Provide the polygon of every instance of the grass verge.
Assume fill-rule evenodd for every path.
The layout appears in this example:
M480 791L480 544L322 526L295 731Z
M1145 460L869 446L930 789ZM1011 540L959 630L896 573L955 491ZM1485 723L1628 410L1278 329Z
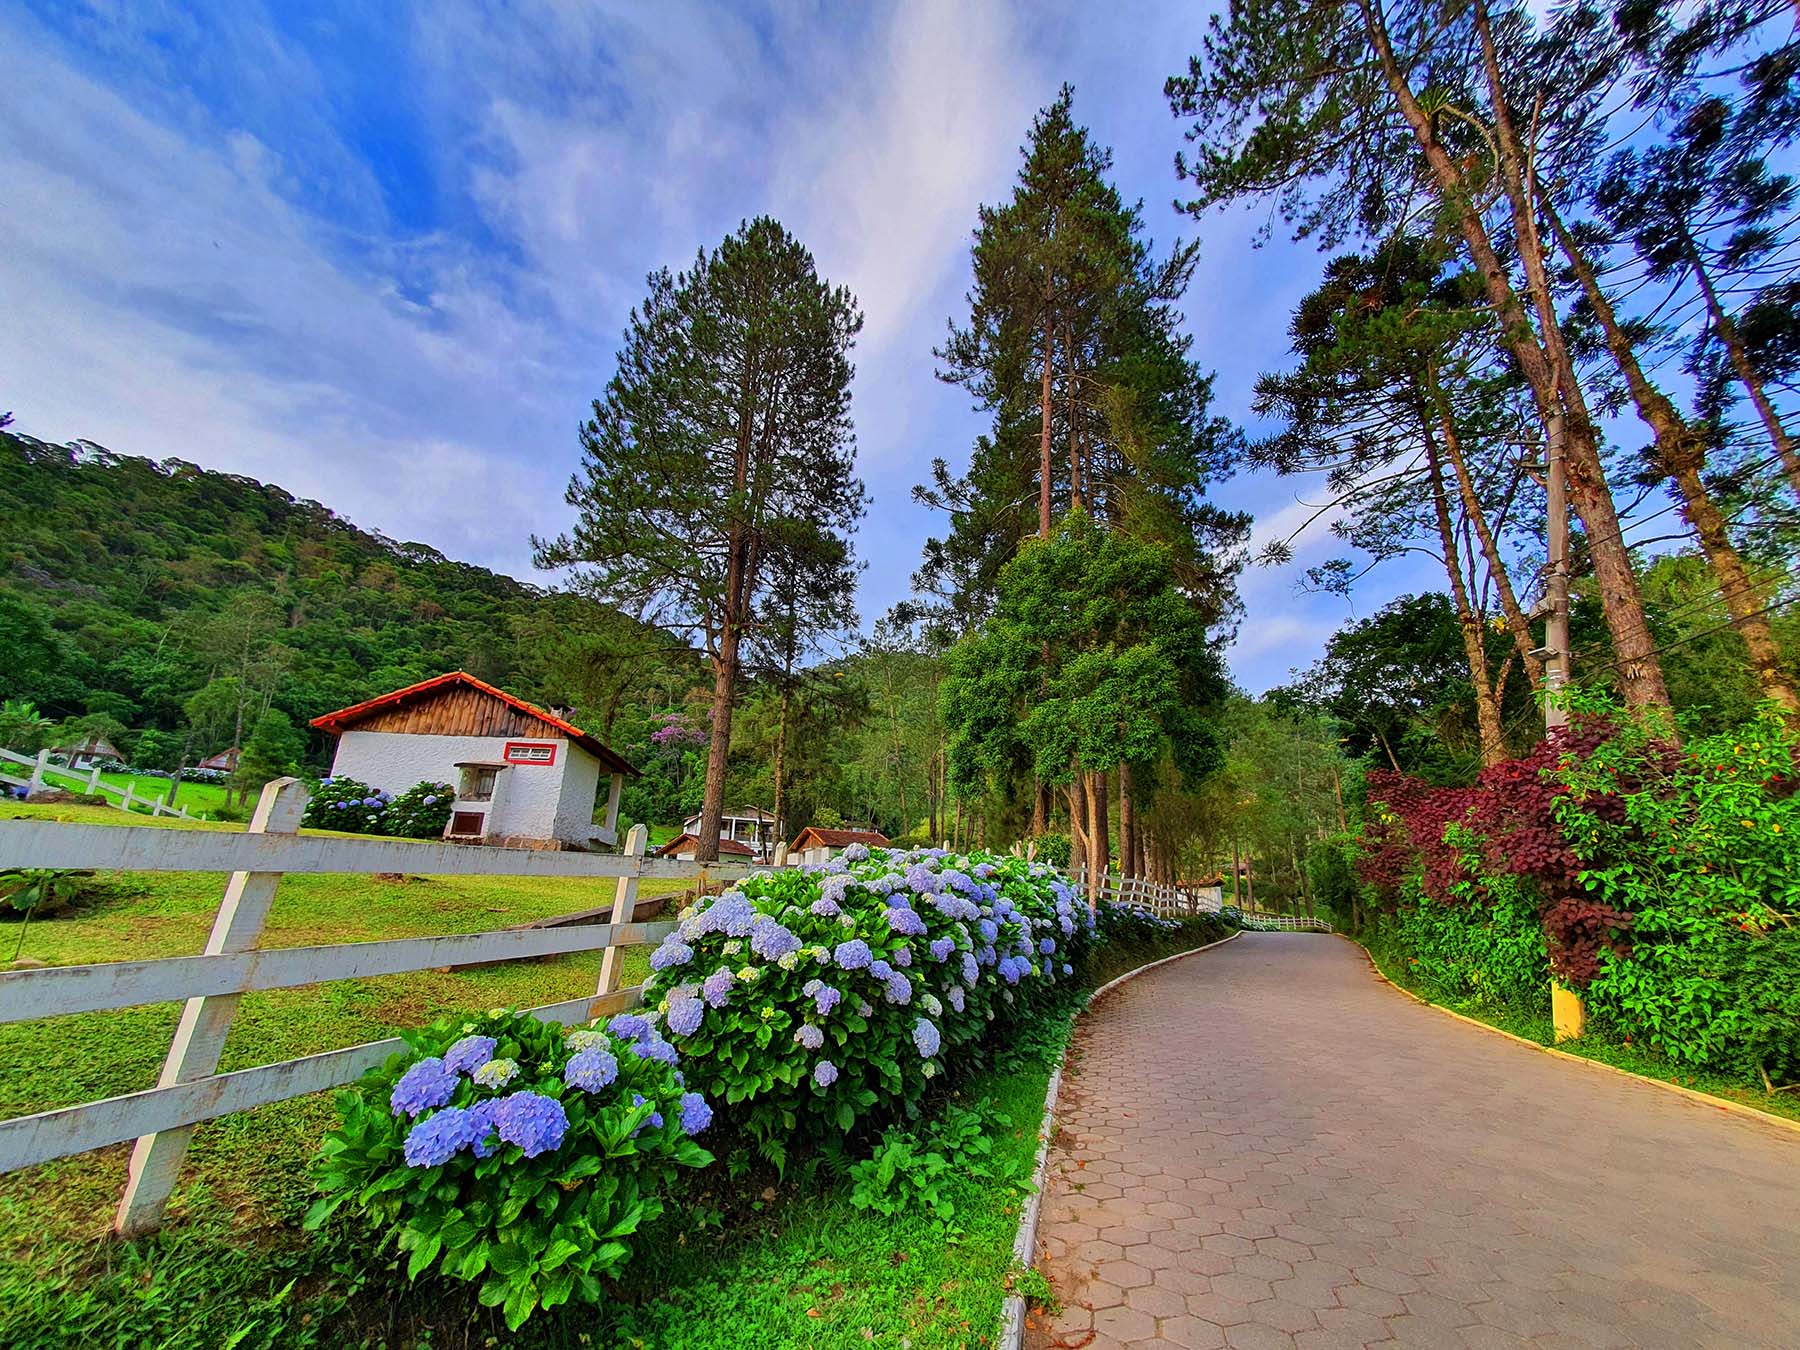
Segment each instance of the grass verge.
M955 1092L925 1103L911 1129L923 1134L950 1103L983 1111L992 1123L988 1178L958 1174L945 1191L955 1210L947 1222L913 1211L886 1218L855 1207L843 1178L853 1158L824 1156L782 1178L709 1167L673 1198L663 1218L645 1230L611 1302L536 1316L515 1336L463 1286L431 1281L408 1287L390 1250L379 1250L347 1219L309 1237L297 1227L309 1194L305 1168L331 1113L322 1095L201 1128L200 1141L248 1131L191 1162L178 1218L153 1239L121 1244L97 1235L90 1224L116 1196L124 1153L110 1174L92 1176L93 1159L68 1159L0 1192L0 1225L9 1258L0 1262L0 1343L17 1350L99 1345L250 1349L298 1346L488 1347L682 1346L714 1350L887 1346L934 1350L991 1345L1013 1270L1011 1248L1028 1182L1047 1081L1086 994L1073 994L1068 1003L1040 1019ZM1216 925L1195 923L1156 942L1109 947L1082 974L1089 990L1132 968L1221 937ZM286 1107L280 1123L249 1123Z
M1412 973L1403 954L1391 948L1351 938L1364 948L1379 972L1392 983L1426 1001L1534 1043L1646 1078L1660 1081L1800 1122L1800 1093L1766 1091L1729 1076L1693 1069L1592 1028L1579 1039L1556 1042L1546 989L1542 1012L1530 1012L1491 1001L1451 995Z

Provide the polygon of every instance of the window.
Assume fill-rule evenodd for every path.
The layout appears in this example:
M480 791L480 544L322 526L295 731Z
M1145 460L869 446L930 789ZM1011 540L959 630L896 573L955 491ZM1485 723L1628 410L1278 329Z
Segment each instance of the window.
M468 766L462 769L461 784L458 795L460 801L486 801L492 798L499 771L494 767Z

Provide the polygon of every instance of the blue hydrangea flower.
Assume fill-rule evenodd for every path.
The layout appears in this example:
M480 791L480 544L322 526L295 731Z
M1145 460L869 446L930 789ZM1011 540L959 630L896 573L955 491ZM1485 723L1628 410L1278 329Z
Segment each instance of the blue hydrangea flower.
M407 1136L403 1149L404 1160L410 1167L432 1167L441 1165L476 1140L478 1124L470 1120L470 1113L462 1108L448 1107L436 1112L414 1126Z
M921 996L920 1005L927 1016L934 1017L940 1016L942 1012L942 1005L935 996L927 992Z
M869 963L868 968L869 974L876 979L885 981L890 978L894 973L892 965L885 958L876 958Z
M525 1157L534 1157L559 1147L567 1130L567 1117L561 1102L535 1092L521 1091L499 1100L493 1112L495 1128L502 1140L519 1146Z
M426 795L422 800L422 805L428 807L434 805L438 799L435 795Z
M732 890L722 894L700 916L704 926L702 930L722 933L728 937L741 938L748 936L756 915L750 901L740 892Z
M822 1029L810 1023L804 1023L795 1031L794 1038L795 1042L810 1050L816 1050L822 1047L824 1039Z
M1041 955L1049 955L1054 953L1056 949L1056 945L1053 939L1046 937L1039 940L1038 945L1038 950Z
M885 1000L890 1003L905 1005L911 1001L912 987L909 979L904 973L895 972L885 982Z
M837 1066L829 1060L820 1060L815 1066L812 1076L815 1083L821 1088L828 1087L837 1080L839 1073Z
M813 994L816 1010L820 1016L828 1015L841 1001L842 996L840 991L831 986L821 985Z
M1073 969L1072 965L1068 963L1064 963L1062 967L1062 973L1066 976L1073 975Z
M859 1016L865 1019L873 1015L874 1008L865 1000L859 999L857 1006L857 1012Z
M664 1125L664 1120L660 1112L653 1110L633 1131L634 1138L646 1129L659 1129ZM647 1099L640 1094L634 1092L631 1105L638 1107L646 1104Z
M616 1058L604 1049L590 1049L580 1052L571 1058L565 1068L563 1076L566 1083L590 1093L598 1092L613 1083L617 1079L618 1067Z
M455 1073L462 1074L472 1073L478 1067L492 1059L496 1043L495 1038L470 1034L458 1040L444 1053L443 1062L446 1068Z
M910 936L923 936L927 930L923 918L915 911L908 907L898 907L887 910L887 918L890 928L895 932Z
M751 950L766 960L773 961L799 950L802 945L801 939L773 918L765 915L759 915L752 925L750 940Z
M921 1017L915 1024L911 1035L922 1059L929 1059L937 1053L941 1044L941 1038L937 1027L930 1021Z
M933 940L929 945L929 950L934 960L940 963L947 961L949 957L955 950L956 944L955 939L948 937Z
M627 1040L639 1039L651 1034L652 1028L647 1018L638 1013L621 1013L614 1016L607 1024L608 1031L614 1036Z
M896 967L905 968L910 968L913 962L913 955L910 947L902 944L891 953L892 962Z
M809 908L809 912L816 917L827 918L836 918L842 913L840 906L832 900L825 898L821 898L812 902Z
M934 893L942 888L942 879L922 862L908 867L905 876L905 882L909 889L919 894Z
M702 987L702 994L706 1005L716 1008L723 1008L729 1001L730 991L735 980L735 974L727 967L722 966L705 980Z
M820 884L821 898L834 903L842 903L854 879L847 874L827 875Z
M679 1108L679 1120L682 1130L690 1136L700 1133L710 1125L713 1115L711 1108L702 1096L696 1093L684 1093L680 1099Z
M999 962L999 972L1009 985L1016 985L1023 974L1029 970L1029 964L1021 958L1008 956Z
M854 970L868 968L873 958L867 943L860 939L852 939L837 945L834 952L834 960L839 967L846 970Z
M510 1059L494 1059L487 1062L476 1069L472 1075L473 1081L480 1086L497 1089L506 1086L516 1077L519 1071L517 1063Z
M421 1060L409 1068L396 1083L390 1095L390 1107L394 1114L416 1117L426 1110L442 1106L449 1101L457 1086L457 1076L447 1068L444 1060L435 1056Z
M978 927L982 938L985 943L992 944L997 940L999 933L999 928L993 920L983 917L979 922Z
M693 959L694 953L693 948L680 940L679 935L671 933L651 955L649 962L651 969L657 971L680 967L687 964Z
M866 861L869 856L869 849L867 845L860 842L853 842L843 850L842 857L848 863L856 864Z
M946 998L955 1011L960 1014L965 1011L965 997L963 988L958 985L951 985L946 992Z
M659 1036L653 1034L630 1044L626 1047L627 1051L639 1059L660 1062L670 1065L677 1064L679 1056L676 1048Z
M971 870L976 877L985 880L990 879L996 870L992 864L984 862L975 865Z
M671 1004L667 1014L667 1026L672 1033L684 1037L693 1035L702 1022L706 1005L702 998L690 997Z
M964 984L973 987L979 981L979 968L974 953L964 952L961 959L961 972Z

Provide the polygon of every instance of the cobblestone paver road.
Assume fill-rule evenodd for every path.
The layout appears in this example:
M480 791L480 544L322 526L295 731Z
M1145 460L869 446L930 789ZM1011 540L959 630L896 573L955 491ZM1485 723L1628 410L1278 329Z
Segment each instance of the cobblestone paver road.
M1254 933L1147 974L1110 995L1083 1019L1065 1080L1040 1231L1040 1256L1065 1306L1057 1318L1034 1317L1025 1342L1035 1350L1144 1344L1282 1350L1398 1344L1468 1350L1484 1347L1800 1346L1800 1137L1601 1071L1543 1055L1420 1006L1378 981L1355 946L1331 935Z

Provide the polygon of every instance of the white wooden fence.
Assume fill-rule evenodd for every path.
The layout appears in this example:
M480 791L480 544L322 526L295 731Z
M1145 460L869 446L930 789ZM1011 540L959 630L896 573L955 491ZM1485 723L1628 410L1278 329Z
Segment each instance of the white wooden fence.
M747 875L748 865L687 863L646 857L646 828L634 826L623 855L490 848L382 839L300 836L296 832L308 796L299 781L285 777L266 786L247 832L195 831L0 819L0 869L30 867L231 873L204 953L196 956L0 972L0 1023L186 999L158 1084L151 1089L0 1122L0 1172L131 1140L136 1140L114 1229L129 1237L158 1226L195 1126L207 1120L353 1082L405 1045L396 1037L223 1074L215 1072L242 994L341 979L602 950L602 964L595 993L529 1010L546 1021L579 1024L641 1004L643 987L619 988L624 949L660 941L675 925L632 921L642 877L721 881ZM257 946L282 875L290 872L617 878L609 922L265 951Z
M1272 914L1252 911L1242 911L1239 920L1242 927L1254 931L1305 931L1328 932L1333 931L1329 921L1314 917Z
M107 801L107 805L129 812L141 808L153 816L165 815L183 819L192 819L185 806L170 808L159 798L137 795L133 784L128 781L122 789L101 781L101 765L95 764L86 773L48 763L49 750L42 751L34 758L0 748L0 764L10 763L31 769L30 776L23 778L7 773L0 767L0 782L25 788L30 795L48 787L116 799ZM50 775L57 775L66 780L63 784L52 781Z
M1108 872L1099 877L1099 894L1097 898L1138 905L1164 917L1181 917L1209 913L1218 914L1222 907L1222 895L1218 886L1187 887L1157 884L1143 878L1118 876ZM1087 868L1074 869L1073 877L1084 894L1087 881Z

